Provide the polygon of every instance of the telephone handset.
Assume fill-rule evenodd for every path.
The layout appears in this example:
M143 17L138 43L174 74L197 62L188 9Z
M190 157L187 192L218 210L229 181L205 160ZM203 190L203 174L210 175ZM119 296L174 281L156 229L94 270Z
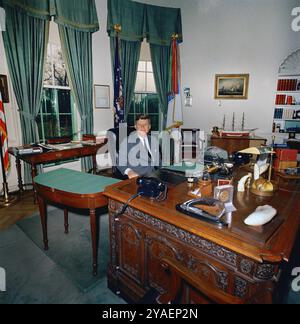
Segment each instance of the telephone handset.
M130 198L127 202L115 215L115 217L119 217L120 215L124 214L129 205L129 203L133 201L135 199L141 196L145 196L160 202L166 200L168 188L166 183L162 182L158 179L153 177L141 177L137 179L137 181L138 189L136 194Z
M167 191L168 189L167 184L154 177L141 177L137 179L138 190L138 194L141 196L145 196L158 201L162 201L166 199L167 197Z

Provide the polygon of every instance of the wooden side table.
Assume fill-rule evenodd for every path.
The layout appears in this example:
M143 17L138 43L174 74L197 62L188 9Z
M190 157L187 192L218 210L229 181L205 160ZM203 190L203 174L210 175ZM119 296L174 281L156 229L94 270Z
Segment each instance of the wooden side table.
M67 169L60 169L36 176L34 179L34 184L38 199L41 220L43 232L44 249L48 251L47 216L47 203L59 204L68 207L83 209L89 209L90 213L90 219L93 255L93 273L95 277L97 274L97 239L96 216L96 209L106 206L108 204L108 200L103 194L105 187L120 182L119 180L88 174ZM65 208L65 233L67 234L69 230L68 217L68 212Z

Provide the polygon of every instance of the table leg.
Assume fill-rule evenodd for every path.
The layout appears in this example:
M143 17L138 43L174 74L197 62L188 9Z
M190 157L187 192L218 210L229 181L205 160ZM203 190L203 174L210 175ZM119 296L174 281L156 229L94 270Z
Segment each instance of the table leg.
M93 174L96 174L97 170L97 162L96 155L94 155L92 156L93 164Z
M46 251L49 249L48 244L47 225L47 206L44 199L42 197L38 196L39 207L40 213L40 217L42 226L43 234L44 250Z
M20 159L17 155L16 157L16 166L18 181L18 185L20 194L22 194L24 190L23 185L22 177L21 164Z
M69 234L69 229L68 214L68 209L64 209L64 222L65 230L65 234Z
M33 188L34 192L34 204L38 203L37 202L37 194L36 190L34 186L34 179L37 175L37 169L35 164L31 164L31 167L32 181L33 186L34 190Z
M90 212L90 218L91 232L92 240L93 258L93 275L96 276L97 276L97 233L96 211L95 209L91 209ZM100 231L99 232L100 234Z

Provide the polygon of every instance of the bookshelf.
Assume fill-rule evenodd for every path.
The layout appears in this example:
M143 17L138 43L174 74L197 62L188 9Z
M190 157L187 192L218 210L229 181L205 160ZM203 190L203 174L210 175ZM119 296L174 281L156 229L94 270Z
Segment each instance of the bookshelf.
M293 74L289 75L278 75L277 89L276 93L274 115L273 132L278 133L289 133L291 132L300 133L300 74Z

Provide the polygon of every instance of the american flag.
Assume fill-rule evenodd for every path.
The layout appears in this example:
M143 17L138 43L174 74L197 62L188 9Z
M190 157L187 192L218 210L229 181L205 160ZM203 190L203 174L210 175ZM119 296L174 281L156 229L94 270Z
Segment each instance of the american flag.
M10 163L9 163L8 144L7 129L6 124L5 113L3 104L2 100L1 91L0 94L0 130L2 142L1 145L3 157L4 169L6 173L9 169Z
M116 37L115 59L114 70L114 97L115 119L115 127L118 127L120 123L124 123L125 116L124 105L123 90L122 77L120 60L119 47L119 39L120 38Z

